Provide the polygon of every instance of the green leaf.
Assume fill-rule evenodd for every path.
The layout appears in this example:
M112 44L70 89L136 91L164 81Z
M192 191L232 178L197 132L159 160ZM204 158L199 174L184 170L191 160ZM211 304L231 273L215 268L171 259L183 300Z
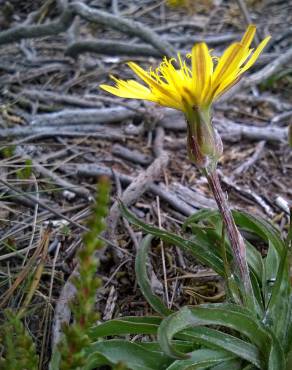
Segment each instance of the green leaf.
M260 286L262 286L262 284L264 273L264 265L263 260L261 254L249 241L245 240L246 249L247 259L248 264L257 279L258 283L259 281Z
M272 340L272 344L270 354L269 352L268 370L279 370L286 369L286 360L283 349L280 344L277 338L272 331L267 328L267 332L268 332Z
M207 209L202 209L197 212L186 219L183 225L184 230L185 229L193 223L195 223L195 224L203 220L207 219L211 220L212 219L218 219L219 213L219 211L215 209L211 209L205 208Z
M226 350L242 358L255 364L260 368L261 361L258 349L252 344L226 333L207 327L196 327L191 329L182 331L182 332L176 335L176 337L184 340L184 345L190 347L190 346L194 347L194 343L216 349ZM130 335L143 334L156 335L160 322L161 324L162 319L157 317L124 317L122 318L108 321L101 324L90 329L89 334L91 340L94 341L101 337L120 335ZM153 345L148 342L144 344L149 348ZM176 347L178 347L178 341L176 341Z
M222 224L222 219L220 214L218 210L203 209L191 216L184 222L183 227L185 230L187 227L191 227L201 222L208 222L208 225L213 225L214 229L216 232L215 239L220 240L221 236ZM262 281L263 269L264 268L261 255L254 247L251 243L245 241L247 249L247 257L248 263L250 267L253 271L260 282ZM205 229L207 236L207 240L211 235L211 230ZM230 257L231 255L231 249L228 243L228 250ZM197 228L195 232L197 236ZM234 216L234 210L233 213Z
M220 275L224 277L224 271L222 259L207 248L196 242L195 241L187 240L175 234L162 229L157 228L153 226L147 224L140 220L121 203L120 208L123 215L127 220L149 234L156 236L160 238L164 241L180 247L189 252L193 255L203 264L207 265Z
M290 356L289 356L291 363L291 369L292 367L292 309L290 308L290 316L288 322L287 337L287 348L286 352L290 353ZM291 295L289 299L290 303L290 307L292 306L292 297Z
M289 269L286 252L282 257L281 263L280 263L274 286L273 286L271 295L266 312L265 319L270 326L273 331L280 342L287 351L288 349L288 337L289 323L291 316L291 289L289 273Z
M91 340L94 341L101 337L131 334L150 334L154 335L157 334L157 331L162 319L161 318L152 316L153 317L125 317L118 319L107 321L101 324L90 328L88 334Z
M241 227L254 233L269 244L269 248L267 256L265 260L265 270L264 279L262 286L265 301L266 311L264 318L265 324L271 328L271 330L276 336L285 350L288 350L288 337L289 325L287 325L291 316L291 289L287 256L287 249L279 231L270 223L258 217L256 218L246 213L234 211L235 220Z
M287 369L292 369L292 351L291 349L288 353L287 358Z
M207 327L202 327L198 326L187 330L185 330L175 335L178 338L184 339L189 341L193 340L198 344L205 346L209 348L221 350L225 350L241 358L254 364L259 368L264 365L258 349L255 345L245 341L227 333Z
M196 349L200 349L199 345L191 341L177 340L175 340L172 342L175 348L183 352L190 352L195 350ZM161 352L161 348L159 343L157 342L140 342L139 345L142 346L142 347L152 351L156 351Z
M59 366L61 357L60 353L57 348L54 348L53 352L52 350L52 355L51 360L49 366L49 370L59 370L60 368Z
M136 343L130 342L123 340L104 340L106 341L95 342L86 350L86 354L88 357L88 361L83 370L90 370L100 366L107 365L113 366L122 363L132 370L162 370L167 368L171 364L172 360L161 352L159 351L151 351Z
M184 360L180 360L176 361L167 368L167 370L188 370L207 369L211 366L215 364L221 363L225 361L229 361L235 357L233 355L225 351L214 350L204 349L200 349L190 353L190 359Z
M205 209L198 212L187 219L184 224L184 228L190 227L195 235L196 242L200 244L203 237L205 243L209 244L209 248L213 253L218 248L214 248L222 238L222 219L220 213L216 210L209 210ZM263 304L262 294L260 289L262 284L264 267L263 261L261 255L252 244L245 240L247 255L247 261L250 268L251 279L255 298L256 308L258 314L262 315L264 307ZM232 254L230 244L227 240L225 246L226 249L228 260L231 260ZM197 223L202 223L206 225L205 229ZM232 285L236 284L239 285L235 280Z
M243 370L242 367L242 361L238 359L234 359L232 360L226 361L212 367L210 370ZM257 368L256 366L252 365L251 365L253 370L256 370Z
M265 364L269 363L271 354L272 364L276 360L279 365L278 369L284 369L284 360L282 352L278 347L277 342L274 349L274 342L271 337L270 333L266 331L261 323L253 317L249 311L238 306L225 304L214 304L210 305L202 305L192 309L185 307L176 313L169 316L162 321L158 331L158 337L161 347L167 355L177 358L185 358L186 355L175 350L172 345L171 341L173 337L183 330L196 326L209 325L218 325L232 329L237 331L246 337L259 348L260 355L265 357Z
M151 245L151 241L153 240L153 235L147 235L142 241L137 252L135 263L135 271L137 279L138 284L144 296L153 309L161 315L166 316L172 313L173 311L167 308L159 297L153 294L151 286L147 273L147 262L148 252Z
M271 246L277 253L278 257L282 256L285 251L285 244L281 237L278 229L270 223L263 219L259 217L255 217L251 215L244 212L232 211L236 224L240 227L255 234L265 241L269 243L269 247Z
M256 367L254 365L250 364L246 366L241 370L256 370Z

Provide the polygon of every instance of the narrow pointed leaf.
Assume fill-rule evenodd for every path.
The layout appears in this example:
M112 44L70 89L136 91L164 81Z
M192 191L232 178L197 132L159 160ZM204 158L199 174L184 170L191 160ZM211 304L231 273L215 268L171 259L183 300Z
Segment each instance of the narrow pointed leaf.
M148 302L156 312L163 316L166 316L172 313L173 311L167 308L160 298L152 292L151 284L148 277L147 272L147 262L148 252L151 245L151 241L153 240L153 236L148 234L142 241L137 252L135 263L135 271L137 279L138 284L144 296Z
M284 368L283 357L281 351L277 346L274 348L272 339L270 333L265 330L263 326L249 311L238 306L225 304L217 305L204 305L194 308L185 307L176 313L169 316L162 321L158 331L158 337L162 348L168 356L185 358L186 354L180 353L174 349L171 342L177 333L194 326L211 325L218 325L232 329L237 331L246 337L259 348L260 356L263 356L267 366L272 353L273 362L278 361L279 366L278 370Z
M263 367L263 362L258 348L253 344L231 335L212 328L206 327L197 326L187 330L185 330L176 335L177 338L184 339L190 341L192 340L199 344L208 348L223 350L227 351L241 358L254 364L259 368Z
M242 367L242 361L239 359L236 359L232 360L226 361L212 367L210 370L243 370ZM256 368L253 364L253 370L257 370L257 366Z
M167 370L190 370L205 369L209 369L213 365L224 362L224 361L228 361L234 358L233 355L225 351L214 350L204 349L200 349L190 353L190 359L184 360L180 360L176 361L167 368Z
M147 317L140 317L123 317L119 319L110 320L90 328L88 334L91 340L94 341L101 337L110 336L120 335L135 334L149 334L156 335L157 331L162 319L158 317L151 316Z
M132 342L128 342L124 340L107 340L105 341L95 342L86 350L88 358L88 361L83 370L92 370L101 366L106 365L114 366L120 362L132 370L159 370L166 369L170 364L173 361L162 353L157 351L151 351L138 344Z
M189 252L193 255L202 263L208 266L220 275L224 277L224 270L222 260L221 258L217 256L209 250L203 247L200 244L190 240L186 240L178 235L169 232L147 224L139 219L122 204L119 206L124 217L126 217L128 221L137 226L145 232L158 237L164 241L180 247Z

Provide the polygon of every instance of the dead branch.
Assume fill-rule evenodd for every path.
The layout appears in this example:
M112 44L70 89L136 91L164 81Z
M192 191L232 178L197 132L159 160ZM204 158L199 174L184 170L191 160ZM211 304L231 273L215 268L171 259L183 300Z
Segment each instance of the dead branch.
M175 193L162 184L151 184L149 187L149 191L155 195L160 197L163 201L171 206L176 210L187 216L192 215L196 210L193 205L186 204L183 200L178 197ZM102 175L104 175L113 178L114 176L113 172L110 168L93 164L79 164L75 165L62 165L59 169L69 175L79 177L92 177L97 178ZM122 184L128 185L134 181L134 177L115 171L115 175L118 177Z
M119 144L115 144L112 149L112 153L117 156L125 159L129 161L143 165L149 165L152 161L152 157L149 155L147 155L136 150L131 150L126 147Z
M217 208L216 202L211 198L205 195L199 190L194 187L191 187L185 186L178 182L173 182L170 186L170 188L178 197L180 199L189 205L196 208L196 209L207 208Z
M67 30L71 25L75 16L70 7L68 6L63 12L58 20L54 22L48 24L34 25L28 25L26 24L17 26L13 28L0 32L0 45L6 44L19 41L24 39L33 38L40 38L40 37L56 35Z
M119 107L100 109L65 109L59 112L50 113L46 114L42 114L36 115L32 121L31 120L31 125L38 126L53 126L72 125L96 123L115 123L120 122L126 119L134 118L138 114L133 110L131 110L129 105L129 110L123 107ZM134 103L133 108L137 106Z
M52 214L58 217L67 221L71 224L84 231L88 231L88 228L71 219L57 210L59 208L55 206L56 205L52 206L47 204L43 201L32 195L26 192L24 192L20 190L8 182L2 179L0 179L0 183L17 194L31 202L32 202L33 206L34 207L37 203L40 208L48 211Z
M77 267L76 267L71 274L70 277L63 286L55 307L55 312L53 320L52 331L51 338L52 336L52 348L54 348L59 342L61 338L62 332L62 325L65 323L69 323L71 316L71 310L68 304L74 297L76 293L76 289L73 283L71 283L71 279L78 274Z
M29 70L25 69L24 70L18 71L12 75L4 76L0 78L0 83L1 85L13 83L20 83L31 80L46 74L51 73L56 73L62 71L69 71L70 69L69 65L64 63L52 63L47 65Z
M125 139L122 129L118 128L112 128L89 124L90 125L85 124L80 126L76 125L67 125L59 127L57 126L20 126L12 128L0 129L0 139L4 139L18 137L29 137L33 140L38 140L42 138L59 137L84 137L88 136L102 139L120 141L124 141Z
M196 28L201 30L205 28L207 23L207 19L205 16L197 15L192 15L192 21L184 21L173 23L169 23L161 25L154 27L154 30L157 31L162 32L167 31L173 28L175 29L182 28Z
M223 119L215 119L214 121L217 128L221 136L226 140L232 142L237 142L243 139L255 140L274 141L284 142L287 141L288 132L288 128L270 127L272 126L264 127L258 127L239 123L235 123L231 121Z
M56 173L41 165L41 164L34 160L32 160L32 164L35 169L42 175L51 179L52 180L58 185L64 189L62 190L68 190L73 193L78 195L87 200L91 200L91 195L89 190L81 186L77 185L75 185L57 175ZM27 159L30 156L26 156Z
M276 73L286 64L292 61L292 48L291 48L286 51L286 52L281 54L278 58L275 59L264 68L257 72L253 74L244 80L243 81L243 87L247 87L248 86L257 84L267 79Z
M272 124L275 124L279 122L286 121L292 117L292 111L287 111L289 112L284 112L275 116L271 121Z
M141 23L136 21L126 19L106 12L91 8L80 2L74 2L67 5L67 6L57 21L42 25L30 25L24 24L10 29L6 31L0 32L0 45L11 43L30 38L37 38L47 36L56 35L69 29L76 15L78 15L87 21L100 24L104 26L109 27L132 36L136 36L150 44L159 51L161 55L165 55L169 56L175 53L172 45L165 40L161 39L157 33Z
M260 141L256 146L255 150L253 154L249 159L244 162L233 171L232 174L231 180L236 176L244 174L247 170L255 164L261 157L265 147L266 142L264 141Z
M238 34L231 33L227 33L227 34L207 36L198 36L194 35L190 36L186 35L182 36L168 36L164 38L166 40L170 43L187 44L192 44L196 43L205 42L208 44L212 44L215 45L225 43L236 40L240 37Z
M101 104L99 101L91 99L87 99L71 94L64 94L48 91L44 91L33 89L23 89L19 91L18 90L17 94L13 94L14 98L18 99L24 96L28 97L34 100L37 100L45 102L51 102L59 104L66 104L74 106L96 108Z
M169 158L168 154L165 151L161 150L158 157L154 161L147 169L139 174L131 183L124 192L121 197L121 201L127 206L131 205L139 199L142 194L149 189L150 185L159 177L168 164ZM120 215L119 203L115 202L112 206L110 210L109 216L107 222L108 229L110 234L110 239L114 240L115 236L115 232ZM163 139L160 138L163 144Z
M163 55L170 56L175 54L173 47L165 40L161 39L157 33L153 31L149 28L141 23L136 21L126 19L119 16L113 15L106 12L91 8L84 4L80 2L74 2L70 4L72 10L83 18L90 22L97 23L107 27L111 27L111 28L129 35L136 36L150 44L155 48Z
M292 106L290 103L283 101L283 99L280 100L273 96L264 94L259 96L255 96L246 94L237 94L232 98L231 96L230 100L236 100L241 101L245 103L258 104L268 104L278 111L282 112L285 110L291 110Z
M152 47L146 44L131 44L124 42L111 41L99 40L87 40L83 41L78 41L70 45L65 52L65 55L75 58L80 54L88 52L90 53L110 55L115 56L119 55L136 56L144 56L161 57L161 53Z

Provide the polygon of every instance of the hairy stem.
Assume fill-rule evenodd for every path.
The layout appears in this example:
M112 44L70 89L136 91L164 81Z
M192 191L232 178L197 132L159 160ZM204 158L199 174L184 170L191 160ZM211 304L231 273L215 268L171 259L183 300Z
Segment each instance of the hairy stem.
M230 241L234 259L236 265L238 269L240 278L243 284L245 295L251 296L252 292L252 288L250 278L247 262L246 255L246 250L245 246L244 241L234 221L231 211L224 193L222 189L218 175L216 170L209 172L205 172L209 185L212 191L220 212L222 216L225 227Z

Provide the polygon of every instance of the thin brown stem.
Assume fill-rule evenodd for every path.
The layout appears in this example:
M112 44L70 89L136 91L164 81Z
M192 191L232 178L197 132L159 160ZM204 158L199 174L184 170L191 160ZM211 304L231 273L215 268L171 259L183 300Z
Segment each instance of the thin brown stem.
M230 242L235 262L237 267L239 271L240 278L242 281L246 295L250 295L252 292L252 288L249 273L246 256L246 250L244 241L234 221L231 211L224 193L222 189L218 175L216 169L215 171L207 172L206 175L209 185L212 191L220 212L222 216L223 220Z

